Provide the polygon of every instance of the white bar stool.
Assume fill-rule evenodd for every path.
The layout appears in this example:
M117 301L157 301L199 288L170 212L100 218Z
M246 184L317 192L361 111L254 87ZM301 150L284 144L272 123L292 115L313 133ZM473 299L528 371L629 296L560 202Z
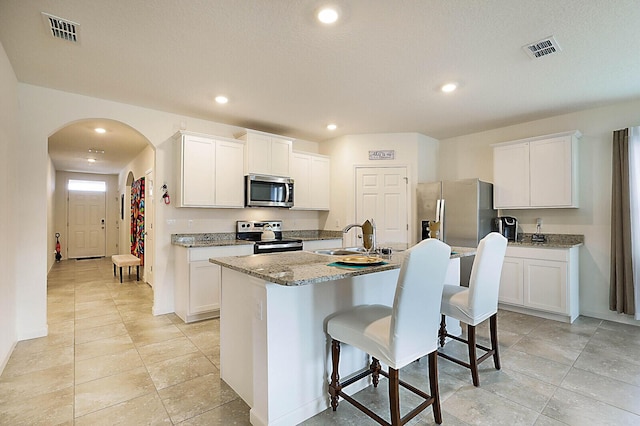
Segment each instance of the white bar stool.
M507 243L507 239L497 232L492 232L480 241L475 259L472 268L469 287L450 285L445 285L442 296L440 336L440 347L444 346L446 337L465 343L468 347L469 359L468 363L441 352L437 355L470 369L474 386L479 386L478 365L492 355L495 368L500 370L497 329L497 316L498 296L501 274ZM467 340L447 333L445 319L446 315L467 324ZM476 344L476 338L475 327L487 319L490 319L490 334L491 348ZM476 347L485 352L479 359L476 354Z
M438 324L443 286L451 250L449 246L436 239L426 239L407 251L397 282L393 306L373 305L359 306L330 318L327 324L327 331L332 339L331 355L333 368L329 390L333 411L337 409L339 395L380 424L392 426L404 424L428 407L432 405L436 424L442 422L438 385L437 370ZM342 389L371 374L373 385L377 388L380 374L388 378L391 419L390 423L345 393ZM373 358L370 366L344 382L340 382L338 370L341 343L352 345L367 353ZM430 395L399 379L398 370L425 355L429 355L429 369ZM399 399L399 385L424 398L424 402L401 418ZM388 365L388 373L382 370L380 362Z

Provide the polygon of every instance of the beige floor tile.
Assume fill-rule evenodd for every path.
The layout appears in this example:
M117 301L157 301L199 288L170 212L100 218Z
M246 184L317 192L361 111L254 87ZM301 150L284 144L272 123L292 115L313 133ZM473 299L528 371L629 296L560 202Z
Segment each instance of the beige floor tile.
M561 384L561 388L604 402L621 409L629 411L640 416L640 386L636 386L600 375L573 368Z
M237 394L225 383L222 381L217 373L199 377L158 391L159 395L173 422L177 423L196 416L220 406L237 398Z
M571 367L570 365L563 364L512 349L502 354L501 359L503 365L511 370L524 374L549 384L559 386Z
M181 336L174 339L164 341L143 346L138 347L138 351L145 364L148 365L156 363L187 354L201 351L185 336Z
M122 352L104 355L93 358L75 362L75 383L78 384L109 376L144 366L144 365L136 349L130 349Z
M142 316L144 317L131 320L125 322L128 332L133 333L144 330L149 329L171 325L173 325L170 319L164 316Z
M605 425L628 426L640 424L640 416L620 409L607 404L564 389L558 389L547 405L542 414L566 424L579 426L586 425Z
M633 356L621 348L613 347L603 347L595 345L590 342L585 348L576 361L574 367L617 380L636 386L640 386L640 358L637 353Z
M180 423L181 426L224 426L228 425L245 426L250 426L249 417L249 407L240 397L233 400L209 411Z
M477 388L472 385L469 385L462 388L449 398L442 404L443 408L450 413L454 413L455 417L471 425L503 425L507 426L522 425L531 425L538 418L538 413L521 405L505 399L481 388Z
M518 351L533 355L553 361L571 366L579 356L586 343L586 341L582 344L575 347L570 347L570 345L561 345L555 342L545 339L531 337L533 336L530 334L525 336L516 344L512 348Z
M218 369L200 352L193 353L173 358L153 364L147 365L147 368L157 390L159 390L205 375L218 372Z
M169 340L184 336L182 332L173 324L139 330L129 333L136 346L142 346L150 344Z
M112 324L123 323L122 318L119 313L115 312L111 312L111 313L104 315L95 316L79 319L75 322L77 331Z
M136 369L103 378L80 384L75 386L75 417L79 417L129 400L152 392L155 390L152 382L144 366Z
M171 420L156 392L155 391L150 393L86 415L75 419L75 426L91 426L102 425L106 426L117 425L172 425Z
M547 403L554 393L557 388L557 386L546 383L524 374L519 373L513 370L504 368L500 370L493 369L482 373L480 380L480 384L483 389L491 392L501 397L531 409L539 413L543 410Z
M92 341L82 344L77 344L75 347L75 358L76 362L104 355L122 352L131 349L135 349L133 342L128 334L120 335Z
M0 411L9 404L21 404L33 397L41 394L50 393L73 386L74 384L74 370L73 363L57 366L17 376L11 377L3 375L0 378Z
M74 388L71 386L66 388L43 394L33 396L23 400L19 403L7 405L3 405L0 411L0 424L5 425L41 425L46 426L64 424L72 424L73 420L73 402Z
M74 346L57 346L47 349L46 351L26 354L17 353L14 351L2 374L2 378L9 377L13 377L17 376L73 363L74 351Z
M62 332L52 332L47 336L39 338L31 339L18 342L15 349L15 353L20 356L26 356L51 349L67 346L73 346L74 342L74 333L72 328L70 331Z
M95 340L104 339L110 337L127 334L127 330L122 322L118 323L109 324L85 329L76 330L75 337L76 344L86 343Z

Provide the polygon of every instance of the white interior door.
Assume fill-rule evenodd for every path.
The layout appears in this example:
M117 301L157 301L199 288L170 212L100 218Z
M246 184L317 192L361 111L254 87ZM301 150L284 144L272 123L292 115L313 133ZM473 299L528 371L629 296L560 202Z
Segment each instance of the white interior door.
M144 273L144 281L153 287L153 275L154 253L154 174L153 170L148 170L145 175L145 240Z
M406 167L391 167L369 168L356 168L356 223L362 223L368 219L374 218L376 227L377 246L389 245L395 247L406 247L408 243L407 172ZM362 241L358 240L356 244L361 245Z
M69 237L68 250L68 258L103 257L106 255L106 243L105 245L106 227L105 221L106 213L106 193L93 191L69 191L68 202L68 233Z

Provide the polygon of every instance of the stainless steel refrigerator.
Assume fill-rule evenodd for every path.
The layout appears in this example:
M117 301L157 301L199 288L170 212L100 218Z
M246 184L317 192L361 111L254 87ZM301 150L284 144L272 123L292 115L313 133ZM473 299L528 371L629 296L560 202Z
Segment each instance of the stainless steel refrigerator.
M496 216L493 207L493 184L475 179L466 179L453 181L443 181L428 183L421 183L417 185L417 218L420 231L424 220L432 223L438 220L440 231L439 238L451 246L476 247L481 239L491 232L491 221ZM467 286L474 257L461 258L461 283Z

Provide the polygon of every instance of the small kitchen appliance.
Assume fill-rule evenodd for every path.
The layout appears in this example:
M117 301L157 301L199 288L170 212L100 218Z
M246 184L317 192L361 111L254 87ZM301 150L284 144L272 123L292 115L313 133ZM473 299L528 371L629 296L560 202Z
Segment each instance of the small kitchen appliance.
M245 206L250 207L272 207L291 208L294 204L294 182L292 178L263 175L250 174L245 176Z
M518 241L518 235L517 237L518 227L518 222L517 218L509 216L495 217L492 222L492 231L497 232L504 236L509 241L513 242Z
M236 239L241 240L254 241L254 254L271 253L291 251L301 251L304 247L301 239L282 239L282 221L275 221L237 221L237 226Z

